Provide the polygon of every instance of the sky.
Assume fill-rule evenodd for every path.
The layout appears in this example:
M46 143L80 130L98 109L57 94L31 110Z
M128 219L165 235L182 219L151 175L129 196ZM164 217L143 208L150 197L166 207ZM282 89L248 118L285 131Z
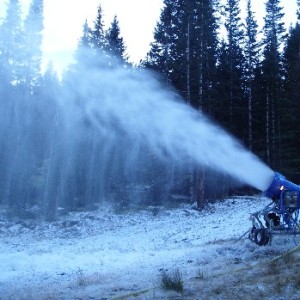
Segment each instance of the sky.
M45 26L43 46L44 56L45 57L44 64L51 60L53 61L56 68L63 68L69 64L72 60L72 52L76 47L82 31L82 27L86 18L91 26L97 14L97 8L100 3L103 11L103 20L106 28L110 26L114 16L116 15L119 21L121 32L127 47L127 52L132 62L137 63L146 56L150 44L153 40L153 34L155 26L160 16L161 10L163 7L163 0L63 0L44 0L45 10ZM285 15L285 21L287 28L296 21L297 0L281 0ZM259 0L252 0L252 5L259 23L262 27L266 1ZM5 13L5 3L9 0L0 0L0 17L3 17ZM31 0L20 0L23 5L24 12L27 11ZM247 0L241 0L241 6L243 11L243 4Z
M132 62L138 62L143 59L149 49L149 45L153 38L153 30L159 18L163 1L159 0L75 0L45 0L45 11L47 12L45 18L45 34L47 37L44 41L43 47L49 57L55 57L57 52L61 53L61 63L69 59L69 52L77 46L78 40L82 32L83 24L87 18L90 25L92 26L97 14L97 8L100 2L103 12L103 22L106 28L109 27L115 15L117 16L121 30L121 34L125 41L127 48L127 52ZM70 10L72 6L72 13L67 14L66 19L66 12ZM60 6L60 10L56 9Z

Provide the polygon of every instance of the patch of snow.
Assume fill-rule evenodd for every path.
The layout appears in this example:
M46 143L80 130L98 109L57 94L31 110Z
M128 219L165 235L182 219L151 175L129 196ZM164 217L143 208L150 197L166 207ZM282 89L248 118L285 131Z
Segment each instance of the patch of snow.
M25 222L16 224L12 222L6 223L2 220L0 224L0 299L73 299L77 297L104 299L159 286L158 277L163 270L179 269L185 278L193 278L201 271L208 273L220 272L220 265L223 271L229 271L234 266L251 259L266 255L267 251L275 253L282 250L282 244L260 247L247 240L238 240L251 226L249 219L251 213L264 207L268 202L263 198L241 198L229 199L221 203L215 204L200 212L185 206L175 209L166 209L162 208L116 214L105 208L92 212L71 213L55 222L49 223L30 224Z

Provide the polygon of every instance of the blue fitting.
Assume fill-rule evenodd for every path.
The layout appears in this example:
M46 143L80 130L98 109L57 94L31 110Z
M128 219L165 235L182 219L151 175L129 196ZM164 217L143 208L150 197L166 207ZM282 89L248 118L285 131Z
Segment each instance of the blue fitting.
M283 175L277 172L274 172L274 178L271 184L267 190L265 191L264 192L264 196L265 196L272 199L280 198L281 193L283 190L296 191L300 191L300 186L293 183L287 180L286 179Z

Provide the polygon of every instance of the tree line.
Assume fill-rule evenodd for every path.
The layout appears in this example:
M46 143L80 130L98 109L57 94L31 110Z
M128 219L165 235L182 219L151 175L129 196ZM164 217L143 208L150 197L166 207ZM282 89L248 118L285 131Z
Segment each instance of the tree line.
M297 155L292 155L298 133L296 123L299 100L296 96L299 85L298 81L299 67L299 0L298 2L298 23L286 33L283 21L283 11L279 0L270 0L266 2L266 12L263 29L263 39L258 39L258 26L252 7L251 0L247 0L247 14L245 20L241 20L239 1L235 0L228 0L223 8L217 1L202 0L198 1L164 1L164 8L155 31L155 39L144 65L164 74L166 81L173 85L189 104L196 108L203 111L239 138L248 148L256 153L268 164L275 169L279 169L288 173L299 173L299 166L296 162ZM223 18L226 31L226 36L219 37L218 31L222 25L220 11Z
M205 113L239 139L245 146L256 154L273 169L281 171L294 180L300 180L299 156L297 148L298 127L300 102L299 95L299 54L300 44L299 35L300 31L299 18L300 1L298 1L297 23L286 32L283 21L284 13L279 0L268 0L265 5L265 13L263 29L263 38L259 37L258 26L251 0L246 1L246 18L241 20L240 0L227 0L223 6L217 1L205 0L193 1L179 0L175 1L165 0L160 20L156 26L154 40L144 65L163 74L166 82L173 86L190 105ZM194 175L195 190L204 176L201 170L200 176ZM220 33L221 26L225 27L225 35Z
M41 75L42 50L41 52L44 13L43 0L32 0L28 14L23 21L19 0L8 0L6 15L0 25L0 115L0 167L2 171L0 177L0 203L18 210L42 202L45 211L51 211L50 217L54 217L60 203L59 197L64 197L64 203L70 210L99 201L98 177L90 184L84 163L88 155L88 145L106 148L96 141L91 133L87 145L77 144L76 168L69 171L73 174L64 184L69 192L67 196L59 190L59 135L58 124L64 123L59 117L57 104L52 101L63 87L81 76L82 64L86 70L94 68L102 69L120 66L130 72L138 72L142 69L149 69L161 74L160 81L176 90L189 105L204 113L235 136L248 148L274 169L286 174L293 180L299 180L299 168L298 147L300 103L299 99L300 49L300 1L298 0L297 23L286 32L283 22L283 11L279 0L268 0L265 5L266 14L264 19L263 38L259 38L258 26L251 0L247 0L246 18L242 21L239 0L226 0L224 5L214 0L164 0L164 5L154 33L154 40L146 57L138 66L133 66L129 61L125 42L121 35L118 19L114 18L109 28L105 30L101 5L97 9L96 18L91 25L85 21L75 55L76 62L63 74L63 79L59 80L51 65ZM162 165L147 149L147 158L140 168L144 172L142 176L148 183L152 182L152 196L157 199L166 197L167 178L172 177L172 190L185 195L202 208L209 199L229 194L228 180L213 172L193 167L174 167L170 175L170 165ZM211 178L223 183L221 195L215 191ZM100 157L94 161L104 173L108 166L101 166ZM125 172L120 182L125 182L121 189L128 183ZM226 33L221 35L220 30L224 27ZM114 160L120 160L119 156L114 156ZM86 200L94 196L97 200ZM149 160L153 162L148 170ZM35 200L42 195L43 199Z

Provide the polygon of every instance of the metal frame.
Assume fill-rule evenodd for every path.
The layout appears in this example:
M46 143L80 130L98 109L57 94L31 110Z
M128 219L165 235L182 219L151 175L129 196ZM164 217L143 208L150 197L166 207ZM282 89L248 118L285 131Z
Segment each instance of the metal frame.
M260 246L266 245L271 242L273 235L294 235L292 236L300 235L299 213L300 209L300 192L297 190L282 190L280 193L279 199L272 202L264 208L264 209L251 214L250 219L252 222L252 227L250 228L249 235L250 240L254 242Z

